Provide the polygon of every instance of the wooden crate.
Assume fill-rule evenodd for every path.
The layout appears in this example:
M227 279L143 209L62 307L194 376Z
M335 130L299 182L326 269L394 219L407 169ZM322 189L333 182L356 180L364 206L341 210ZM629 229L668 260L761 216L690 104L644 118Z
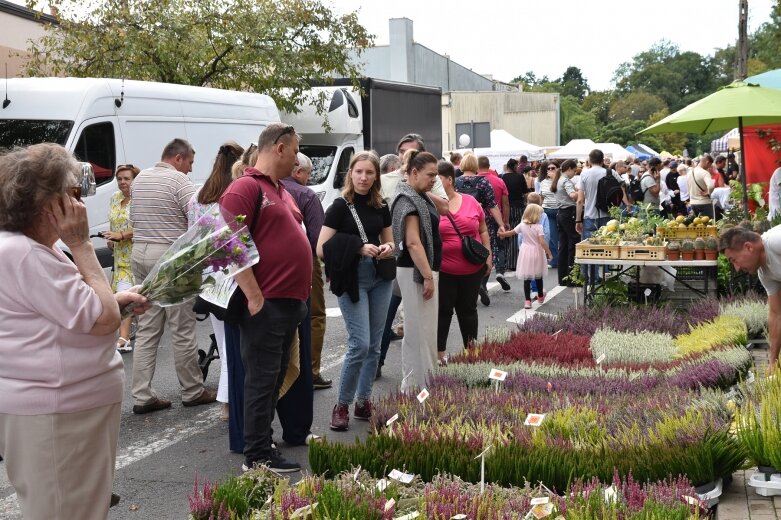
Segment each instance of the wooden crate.
M656 234L661 237L674 240L693 239L700 237L705 238L712 237L716 237L718 233L716 226L707 226L700 228L683 228L679 227L673 228L657 227Z
M576 259L596 259L600 260L619 259L620 255L620 245L600 245L588 243L586 240L576 244Z
M641 260L658 261L666 260L666 245L661 245L655 246L651 245L622 243L620 246L620 259L637 261Z

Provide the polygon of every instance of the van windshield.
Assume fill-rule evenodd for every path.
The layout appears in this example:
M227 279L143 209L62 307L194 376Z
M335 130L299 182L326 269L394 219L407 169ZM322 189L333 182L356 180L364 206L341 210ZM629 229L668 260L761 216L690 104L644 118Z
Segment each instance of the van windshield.
M309 178L308 185L313 186L319 185L323 183L327 180L332 164L335 159L337 148L336 146L304 145L303 143L299 147L300 151L312 160L313 166L311 174Z
M0 148L9 148L17 146L26 146L45 142L56 143L64 146L75 122L64 120L34 120L0 119Z

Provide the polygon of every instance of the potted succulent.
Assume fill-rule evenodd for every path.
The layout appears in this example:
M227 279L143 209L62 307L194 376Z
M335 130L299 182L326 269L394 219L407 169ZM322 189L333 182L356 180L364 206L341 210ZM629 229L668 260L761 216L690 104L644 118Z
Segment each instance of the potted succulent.
M695 251L694 250L694 241L690 239L684 239L681 244L681 260L694 260Z
M695 252L695 260L705 260L705 241L703 237L698 237L694 240L693 245Z
M705 240L705 260L717 260L718 256L718 240L714 237L710 237Z
M680 260L681 252L681 242L673 240L667 244L667 260Z

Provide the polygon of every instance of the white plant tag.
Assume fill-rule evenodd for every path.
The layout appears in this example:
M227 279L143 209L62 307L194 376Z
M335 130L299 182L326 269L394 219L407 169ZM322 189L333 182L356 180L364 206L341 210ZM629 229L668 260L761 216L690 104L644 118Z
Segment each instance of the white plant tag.
M492 368L489 375L489 379L491 379L497 381L501 381L503 382L506 378L508 374L506 371L503 371L496 368Z
M430 394L429 394L428 390L424 388L420 392L417 396L417 400L422 404L423 404Z
M529 413L526 418L524 422L525 426L534 426L536 427L541 425L544 419L545 414L539 414Z
M397 517L393 520L412 520L418 518L420 514L418 511L414 511L404 516Z
M700 505L700 501L696 498L689 496L685 495L681 495L685 502L686 502L690 505L694 506L698 506Z
M530 504L534 506L535 505L545 504L549 502L550 501L549 497L536 497L532 499L531 498Z
M463 514L457 514L453 516L452 516L450 520L465 520L468 518L467 515L462 513Z
M396 480L405 484L408 484L414 480L414 474L405 473L400 471L394 468L388 475L389 478Z
M398 420L399 416L398 413L396 413L386 421L386 426L389 427L397 420Z
M650 288L646 288L644 292L644 294L646 297L650 296L652 292Z
M389 511L395 504L395 499L391 498L390 499L386 501L384 508L385 511Z
M384 478L379 480L376 483L376 488L381 492L385 490L386 489L388 485L388 481Z
M597 358L596 363L596 364L600 364L606 359L606 355L603 353Z

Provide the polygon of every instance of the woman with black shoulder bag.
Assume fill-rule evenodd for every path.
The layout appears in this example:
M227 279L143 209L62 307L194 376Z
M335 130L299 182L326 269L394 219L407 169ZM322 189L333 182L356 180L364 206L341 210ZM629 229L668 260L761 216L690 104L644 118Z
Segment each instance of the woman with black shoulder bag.
M447 339L454 310L458 320L464 348L468 348L477 338L478 326L477 297L483 275L492 270L492 259L490 253L490 240L482 206L475 198L455 191L455 174L453 165L445 161L440 161L437 168L440 179L446 192L449 204L449 214L444 218L440 218L439 229L442 241L442 259L439 282L439 305L437 335L437 349L440 364L445 364ZM474 253L481 248L485 252L484 256Z
M391 294L391 281L395 275L394 247L390 212L381 195L379 158L373 150L358 153L352 157L341 198L335 200L327 212L317 245L317 255L324 259L326 274L330 281L331 291L337 296L348 334L348 344L340 379L338 401L332 410L331 430L342 431L348 430L350 404L355 400L354 418L368 421L372 414L370 399L380 353L380 344Z

